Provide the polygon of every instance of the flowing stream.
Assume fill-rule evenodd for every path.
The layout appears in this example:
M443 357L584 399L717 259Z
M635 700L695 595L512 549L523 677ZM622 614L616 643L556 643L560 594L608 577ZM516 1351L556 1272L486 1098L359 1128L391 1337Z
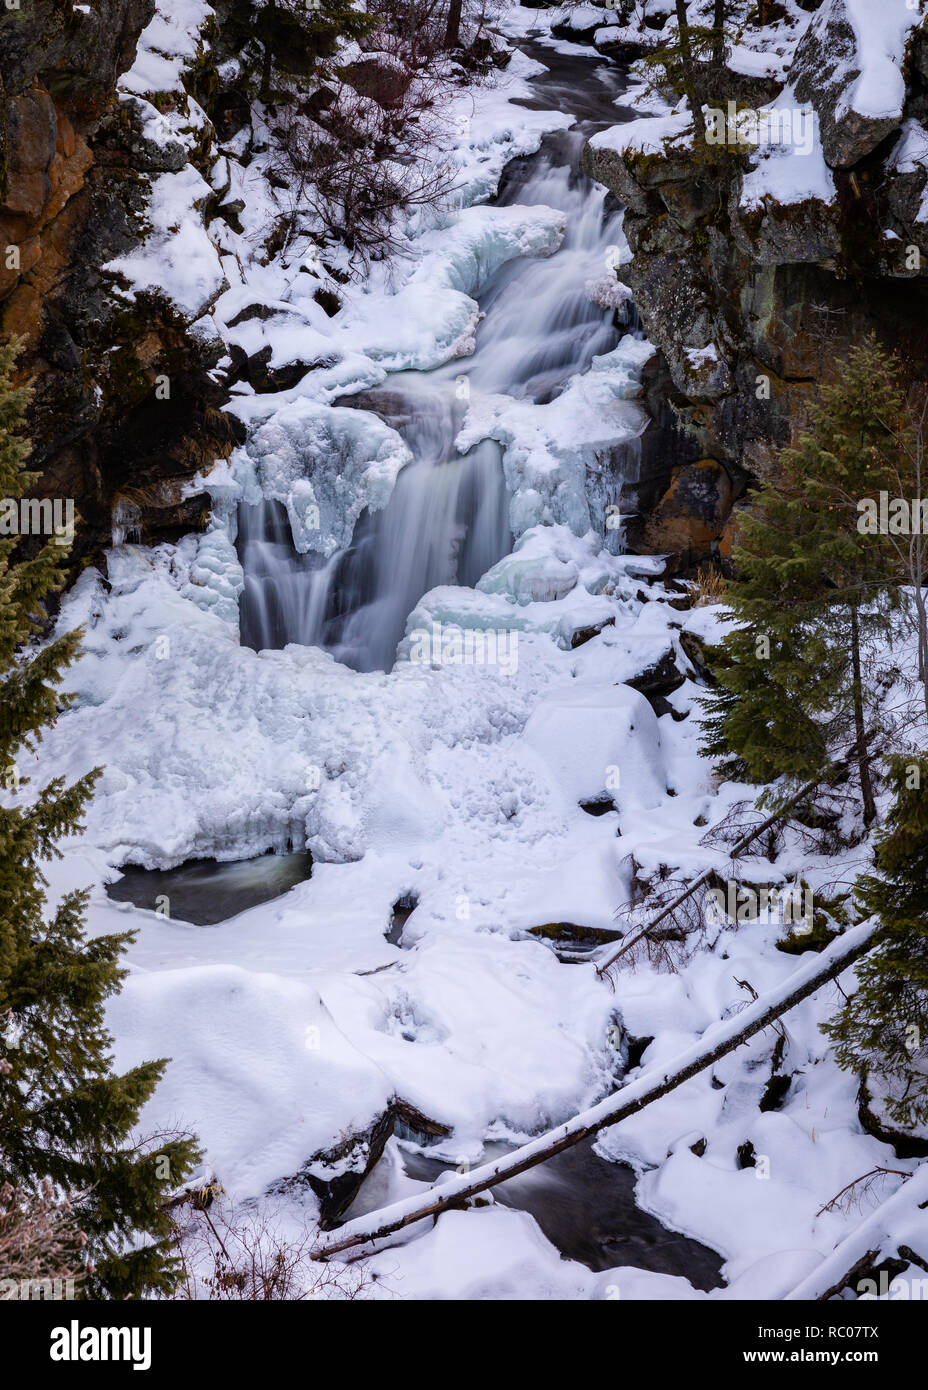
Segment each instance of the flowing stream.
M325 561L295 552L284 507L272 501L239 509L239 550L245 573L245 589L240 606L242 642L259 650L292 642L322 647L357 670L391 669L410 612L428 589L445 583L471 586L513 547L499 445L485 440L462 457L453 446L470 400L489 392L544 404L556 396L572 375L587 370L594 356L611 351L620 338L613 311L597 308L586 294L585 283L605 274L607 248L619 241L621 214L603 188L577 173L584 141L597 129L635 114L614 105L625 81L621 73L594 59L559 55L544 47L524 46L550 69L532 80L538 95L529 105L566 110L580 118L571 130L547 138L537 154L508 167L497 204L549 205L567 214L566 240L554 257L511 261L492 278L478 300L486 318L477 331L477 352L429 372L399 372L362 400L401 432L414 458L401 473L387 508L361 516L350 547Z

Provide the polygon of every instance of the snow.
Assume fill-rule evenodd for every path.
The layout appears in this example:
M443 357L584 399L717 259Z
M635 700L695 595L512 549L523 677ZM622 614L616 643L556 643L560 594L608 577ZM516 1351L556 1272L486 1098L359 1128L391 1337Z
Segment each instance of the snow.
M208 184L191 165L176 173L164 173L154 180L147 214L153 230L142 247L108 263L103 269L130 281L129 298L141 291L162 291L192 323L206 313L226 286L225 277L216 251L203 224L200 210L211 192Z
M189 572L202 571L216 541L205 535L154 552L128 547L112 552L108 595L88 570L65 602L64 622L87 624L75 682L82 695L42 745L39 769L107 764L85 836L52 871L56 891L113 874L105 866L126 861L167 865L200 855L238 856L304 837L317 857L312 879L212 930L110 902L95 888L90 908L91 931L139 929L126 987L108 1013L124 1067L144 1057L171 1055L165 1081L146 1111L145 1124L184 1123L196 1128L224 1185L239 1201L302 1169L316 1154L314 1172L336 1171L364 1155L349 1143L333 1171L320 1166L337 1138L362 1137L395 1094L454 1131L432 1153L477 1161L489 1135L519 1143L595 1103L609 1088L607 1033L616 1016L632 1034L654 1036L644 1068L664 1067L746 998L734 979L748 979L761 993L798 968L794 959L771 950L776 929L758 924L728 937L725 958L700 956L683 976L647 970L618 976L615 993L598 985L589 966L564 966L526 928L554 919L612 927L612 910L629 892L628 861L704 863L694 819L717 820L743 788L714 789L697 754L698 728L656 717L643 697L620 682L675 649L678 622L709 632L717 615L657 603L651 560L597 553L593 537L540 526L474 590L436 590L422 602L429 614L520 627L519 666L509 681L489 667L418 667L400 659L392 675L355 675L319 652L295 648L258 655L238 646L230 624L216 612L188 602ZM881 1161L885 1148L858 1134L852 1079L834 1071L817 1025L834 1007L827 990L790 1016L789 1070L799 1070L783 1111L762 1116L757 1109L775 1038L766 1033L712 1069L725 1090L712 1090L708 1074L600 1138L600 1151L633 1163L639 1171L638 1202L668 1224L723 1252L732 1298L792 1287L854 1224L840 1211L814 1221L814 1212L849 1180ZM574 1290L573 1297L696 1296L685 1282L624 1270L596 1277L551 1251L529 1217L489 1208L442 1218L433 1232L390 1250L401 1289L450 1298L456 1288L497 1290L503 1298L531 1263L530 1288ZM419 901L399 949L385 941L391 903L412 892ZM733 1152L747 1138L769 1159L770 1179L737 1169ZM614 624L573 652L566 636L577 623L612 617ZM611 795L619 814L591 820L576 802ZM498 1229L511 1243L513 1266L493 1264ZM710 1147L700 1161L681 1136L707 1134ZM323 772L319 792L307 791L307 768ZM695 690L689 683L672 701L686 709Z
M569 112L538 111L517 105L516 101L532 95L527 79L544 70L543 65L517 51L513 56L498 87L462 94L450 102L448 111L449 123L459 134L454 153L460 202L465 206L484 201L495 194L504 167L511 159L536 152L545 134L569 127L573 120Z
M592 686L585 683L580 689L548 698L537 706L525 725L523 740L546 760L567 797L577 802L598 799L611 793L619 813L653 810L665 799L667 788L657 719L644 696L623 685ZM623 779L629 789L627 793L622 790Z
M783 205L796 204L808 200L830 203L836 196L834 177L824 158L821 142L818 119L812 111L805 111L808 124L800 127L804 139L762 145L751 157L753 167L743 176L740 203L743 208L750 209L761 206L768 197ZM791 113L795 123L795 114L802 109L788 85L774 103L759 109L760 115L782 111Z
M711 343L701 349L689 348L684 349L686 355L693 368L697 369L709 363L719 361L718 350L715 343Z
M769 77L775 80L784 81L788 70L788 61L785 56L762 49L751 48L740 44L735 44L730 51L726 65L733 72L752 77Z
M471 355L481 311L473 297L497 269L516 256L554 254L563 239L564 216L556 210L544 207L528 208L520 205L494 208L470 207L458 214L450 226L423 234L416 246L419 261L404 285L392 295L387 305L375 290L354 302L337 325L338 336L387 370L427 370L454 358Z
M692 116L687 110L640 118L624 124L606 128L591 137L590 143L593 148L611 150L621 154L663 154L670 142L681 147L692 143Z
M185 69L197 56L200 45L200 35L207 21L215 15L213 8L203 0L172 0L170 7L158 8L139 39L135 61L131 69L119 79L120 91L144 95L151 92L172 92L184 94L182 77Z
M236 454L231 465L243 500L253 502L270 497L286 505L295 547L301 554L312 549L327 557L350 543L356 521L365 508L376 511L387 504L399 472L410 460L410 452L399 435L373 414L343 407L332 407L299 397L284 406L259 395L237 403L235 410L250 425L248 441Z
M902 124L898 143L887 161L888 170L903 174L920 172L924 183L920 204L915 216L915 224L925 224L928 220L928 179L925 175L928 164L928 129L914 118L907 118ZM886 231L883 235L890 236L890 232Z
M141 291L161 291L192 324L207 312L227 285L218 254L199 213L212 190L192 163L185 163L183 168L153 178L145 217L150 229L139 247L103 267L129 282L128 298ZM186 92L183 76L200 51L202 30L216 12L203 0L180 0L158 9L140 37L133 66L118 81L119 98L130 111L145 140L182 159L184 149L190 154L209 123L198 103Z
M860 64L860 72L843 96L838 109L838 116L849 109L868 117L901 117L905 98L905 83L901 71L908 37L919 21L918 10L905 0L881 0L879 6L874 6L870 0L832 0L832 5L842 5L854 30L856 41L855 62ZM825 22L829 6L825 10L818 22Z
M602 460L620 446L635 440L645 427L647 416L634 398L640 391L640 371L655 349L646 341L626 335L612 352L594 358L589 372L572 377L560 396L545 404L521 401L502 395L486 395L473 402L455 444L463 453L484 438L497 439L503 446L503 460L507 486L512 496L510 523L515 535L543 522L556 522L570 527L580 536L591 526L589 472L602 471ZM595 489L591 499L598 500L600 513L596 520L601 524L605 493L596 498Z
M390 673L357 674L316 648L255 652L239 644L238 605L244 579L234 544L237 501L272 497L286 507L297 550L330 557L350 543L357 517L385 506L410 455L399 434L372 413L331 404L337 396L469 355L480 329L479 289L512 258L556 254L565 225L557 207L486 207L506 163L570 123L570 114L521 107L537 64L517 56L507 71L455 101L460 194L446 209L401 228L402 255L345 286L329 278L306 231L264 264L260 232L282 205L230 149L212 169L212 186L246 202L241 233L199 216L211 186L191 164L152 179L147 243L114 265L133 292L161 288L184 315L250 354L272 347L271 366L306 365L296 387L267 395L239 389L231 407L249 428L247 444L200 480L214 502L209 530L151 549L120 543L108 551L108 582L90 566L62 602L61 627L85 626L83 652L67 683L80 694L43 741L30 774L35 782L105 766L83 833L48 870L52 897L90 883L90 933L136 930L125 987L107 1009L119 1067L160 1055L173 1059L141 1122L146 1132L183 1123L196 1131L232 1201L260 1201L270 1186L307 1170L322 1176L364 1163L364 1137L397 1097L453 1131L427 1153L479 1165L490 1142L522 1143L608 1100L622 1069L610 1033L652 1038L632 1087L746 1019L745 980L762 994L821 961L777 952L778 926L763 920L732 930L675 975L644 965L604 985L590 963L565 965L530 928L560 921L609 930L637 872L731 872L726 855L701 845L705 830L756 789L717 781L699 750L698 694L680 635L715 639L726 621L719 608L672 609L660 558L615 555L602 547L608 492L602 459L631 457L646 417L637 396L651 345L629 334L547 402L475 393L455 443L463 451L491 438L501 445L516 545L471 588L443 584L420 597ZM893 1154L859 1129L854 1080L837 1070L819 1027L840 996L829 986L790 1014L785 1065L794 1080L779 1111L759 1112L776 1038L768 1030L714 1066L668 1097L599 1136L598 1152L635 1167L639 1205L723 1254L728 1285L708 1298L778 1298L825 1273L831 1251L861 1223L857 1211L817 1212L842 1186ZM529 1215L489 1202L408 1231L370 1261L404 1298L704 1299L686 1280L623 1266L597 1274L559 1255ZM313 853L313 876L279 897L206 928L107 899L103 887L128 863L167 868L193 858L241 859L293 846ZM121 89L149 140L190 151L203 114L182 92L210 7L186 0L158 10ZM818 145L810 156L768 149L745 179L745 201L833 196ZM514 661L500 665L414 660L415 633L501 633ZM599 147L650 153L692 126L684 110L602 131ZM854 101L889 100L903 18L895 7ZM422 1197L391 1143L355 1208ZM777 862L744 858L744 876L787 881L803 867L818 884L834 874L789 844ZM660 716L629 682L668 657L684 680ZM398 947L385 939L394 903L409 894L418 901ZM509 6L502 27L513 35L550 23L550 16ZM923 132L909 122L896 158L908 170ZM312 297L335 283L341 306L330 319ZM765 1166L739 1169L736 1150L749 1141ZM164 118L149 99L161 90L179 98ZM615 809L594 819L578 803L603 798ZM600 629L574 649L578 629Z
M467 1196L471 1185L506 1172L530 1158L542 1154L551 1143L585 1132L611 1118L618 1109L635 1105L656 1088L706 1059L705 1054L738 1037L748 1025L764 1017L772 997L762 995L739 1015L709 1027L697 1041L674 1056L669 1064L650 1066L637 1078L583 1112L523 1145L518 1150L473 1171L465 1171L448 1178L442 1196ZM872 936L872 924L864 923L853 929L817 957L784 972L789 983L781 982L781 995L791 993L816 976L829 960L840 959ZM417 1194L391 1204L383 1219L394 1222L414 1217L419 1213L421 1197ZM367 1221L363 1217L348 1222L323 1243L323 1248L366 1233L370 1229ZM714 1204L712 1214L725 1220L729 1214ZM729 1227L738 1231L742 1246L741 1225L733 1220ZM715 1165L706 1164L702 1171L707 1177ZM733 1184L726 1184L728 1199L734 1194ZM752 1264L756 1257L751 1249Z
M892 153L890 167L901 173L911 173L925 168L928 157L928 131L923 124L913 118L908 118L902 123L899 140Z

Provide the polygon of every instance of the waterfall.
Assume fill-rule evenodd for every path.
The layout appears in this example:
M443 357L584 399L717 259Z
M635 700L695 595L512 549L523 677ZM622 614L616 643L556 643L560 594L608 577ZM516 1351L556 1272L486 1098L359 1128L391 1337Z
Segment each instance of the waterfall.
M509 172L499 202L552 206L567 213L567 229L562 248L548 260L519 259L501 268L479 298L485 319L478 331L476 353L429 372L401 372L389 377L389 422L401 433L414 458L400 475L387 507L359 518L350 547L326 561L294 551L284 508L273 502L240 507L239 550L246 578L241 610L241 641L258 649L294 642L322 647L356 670L390 669L409 614L426 591L443 584L471 585L513 547L499 445L485 440L462 457L453 446L469 403L487 392L542 404L556 398L570 377L588 369L593 357L611 351L620 339L613 312L592 303L585 284L606 274L608 248L620 240L621 214L603 188L577 173L580 153L592 127L588 121L546 139L539 153ZM627 472L636 475L641 443L630 440ZM550 84L555 99L562 100L564 88L553 75ZM630 305L626 331L637 327L637 315ZM594 92L596 114L600 116L604 95ZM615 533L603 539L614 550ZM545 78L536 83L544 94Z

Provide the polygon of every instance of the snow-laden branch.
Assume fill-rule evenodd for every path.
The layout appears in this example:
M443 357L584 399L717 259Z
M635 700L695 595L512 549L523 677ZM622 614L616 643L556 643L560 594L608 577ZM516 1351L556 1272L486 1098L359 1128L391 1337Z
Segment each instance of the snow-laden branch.
M671 1091L749 1039L844 970L869 949L878 924L870 920L836 939L825 951L810 958L777 987L767 992L737 1015L708 1029L701 1039L666 1066L650 1068L642 1076L555 1129L540 1136L499 1159L383 1209L355 1219L320 1240L313 1257L320 1260L352 1247L365 1245L439 1212L526 1170L589 1137L605 1127L620 1122Z
M855 1273L872 1265L890 1245L895 1253L901 1238L900 1229L906 1219L925 1221L918 1217L918 1208L928 1202L928 1163L924 1163L895 1194L884 1202L826 1257L820 1265L785 1297L787 1301L824 1301L849 1283Z

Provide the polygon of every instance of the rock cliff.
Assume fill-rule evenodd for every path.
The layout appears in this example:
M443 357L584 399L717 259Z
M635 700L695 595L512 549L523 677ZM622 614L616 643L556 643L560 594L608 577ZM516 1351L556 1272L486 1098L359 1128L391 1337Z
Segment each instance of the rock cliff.
M662 354L652 369L652 398L665 394L674 409L649 399L655 421L643 440L652 514L643 545L676 550L681 569L731 544L729 512L752 480L774 468L776 452L802 429L816 384L869 331L904 356L915 375L924 375L928 358L928 30L911 8L891 0L880 35L868 33L861 0L824 0L813 13L777 6L776 44L766 54L748 30L718 81L716 110L740 120L745 139L697 148L687 110L641 120L595 136L584 152L583 167L628 206L625 227L634 260L621 271L635 297L645 330ZM766 145L742 125L745 110L771 122ZM596 39L606 52L615 47L614 30L602 29Z
M19 8L0 8L0 333L23 338L22 375L33 379L35 390L31 427L42 495L73 498L80 516L73 556L75 562L91 557L110 541L114 506L146 540L172 536L196 526L208 507L205 495L190 495L189 478L229 452L237 436L236 422L219 410L223 391L210 374L222 351L220 343L190 331L191 322L158 292L120 298L118 277L103 268L136 247L145 234L150 178L158 170L130 108L118 99L117 80L133 64L139 39L155 14L154 0L96 0L95 6L72 6L71 0L30 0Z

